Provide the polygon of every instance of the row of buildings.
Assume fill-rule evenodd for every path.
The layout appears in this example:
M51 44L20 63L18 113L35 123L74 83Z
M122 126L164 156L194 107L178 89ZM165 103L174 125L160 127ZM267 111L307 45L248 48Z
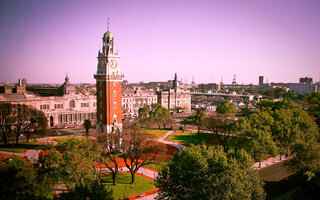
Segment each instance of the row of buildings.
M20 79L18 84L14 86L0 86L0 102L8 102L16 104L22 104L29 105L44 112L48 120L48 126L53 127L61 127L81 125L85 119L89 119L94 122L96 122L96 118L97 104L96 95L86 90L79 91L74 84L71 84L67 75L64 83L58 87L27 86L25 80L22 85ZM122 108L122 118L125 120L129 120L138 117L138 110L145 105L149 105L159 103L164 107L171 110L173 112L191 112L191 96L190 91L177 88L177 90L171 89L167 91L141 90L143 89L135 88L137 89L123 89L121 94Z
M259 76L259 89L268 90L278 88L283 88L287 90L288 91L296 93L300 95L302 95L306 93L313 93L320 92L320 83L314 83L312 78L308 77L303 77L299 79L299 83L264 83L264 78L263 76Z

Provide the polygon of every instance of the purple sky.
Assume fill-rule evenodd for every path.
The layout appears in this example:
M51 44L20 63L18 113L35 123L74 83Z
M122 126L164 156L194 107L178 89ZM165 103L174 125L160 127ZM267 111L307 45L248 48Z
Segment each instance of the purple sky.
M0 82L16 82L18 78L26 78L28 83L42 82L51 83L60 83L64 81L65 74L68 73L71 82L76 83L84 82L95 83L93 75L96 71L97 61L97 53L101 45L102 37L107 28L107 18L110 17L110 30L115 36L115 40L119 48L121 70L129 82L148 81L166 81L174 77L174 73L178 72L178 78L191 82L193 75L196 83L207 82L219 82L222 76L224 83L231 83L235 73L238 83L257 84L259 75L263 75L271 82L298 82L299 77L312 76L316 81L320 81L320 0L314 0L235 0L213 1L161 0L157 1L143 0L106 0L102 1L42 0L5 0L0 2Z

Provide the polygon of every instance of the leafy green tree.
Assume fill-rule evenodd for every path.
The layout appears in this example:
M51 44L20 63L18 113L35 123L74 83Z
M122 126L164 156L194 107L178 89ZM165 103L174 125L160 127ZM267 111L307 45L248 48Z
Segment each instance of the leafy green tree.
M229 148L229 144L231 139L230 134L231 131L229 127L229 122L225 121L223 121L218 117L212 116L210 116L206 118L205 122L205 126L209 131L218 136L218 140L219 144L223 146L225 152L227 152Z
M32 134L38 133L38 134L46 130L47 126L47 119L42 111L40 111L30 106L22 104L14 104L14 105L6 103L0 103L0 126L1 136L5 144L9 143L8 142L8 138L13 132L17 145L19 142L19 138L22 134L26 134L27 140L29 140Z
M150 109L149 105L145 105L141 108L139 108L138 113L138 117L139 123L143 126L147 127L147 129L151 129L152 124L154 124L154 121L152 117L151 116Z
M245 152L228 154L224 152L221 146L192 146L189 148L185 149L179 154L175 154L171 162L168 167L163 169L157 178L157 186L160 190L158 198L163 199L216 199L264 199L265 195L262 182L259 178L256 170L252 169L252 162L249 156Z
M318 186L320 186L320 147L315 143L308 143L300 141L293 146L291 153L293 156L286 164L291 170L298 173L303 174L307 177L308 181L314 178L318 180Z
M164 108L159 104L152 104L151 107L150 111L150 115L154 122L158 124L160 130L160 127L163 122L165 113L164 112Z
M85 119L87 120L84 120L83 126L85 127L87 138L89 135L89 130L91 127L91 121L89 119Z
M3 166L0 172L0 198L3 199L13 200L18 199L46 199L51 198L51 200L53 196L52 189L52 185L50 181L48 181L48 177L40 172L38 168L34 167L26 161L19 158L14 158L10 161L6 161L9 162Z
M13 105L9 103L0 103L0 132L2 140L3 140L4 144L8 144L9 141L8 140L12 132L12 130L11 126L14 121L13 116Z
M101 158L101 150L99 146L90 141L86 139L80 139L82 140L72 138L68 140L68 141L57 146L48 146L48 149L45 154L41 154L39 157L39 161L42 165L41 166L46 169L50 170L50 173L54 174L59 178L58 180L63 182L67 185L69 189L73 189L77 185L81 184L82 187L85 183L94 181L95 180L100 181L101 175L100 171L96 166L99 162Z
M202 109L196 109L195 115L194 115L196 123L198 127L198 132L196 133L200 134L200 130L204 124L204 121L207 116L207 113Z
M165 108L162 110L163 114L163 128L166 129L167 125L172 123L173 119L170 113L170 110L169 110Z
M224 101L220 104L217 106L216 112L221 114L232 115L235 113L236 113L236 106L232 103L227 100Z
M241 141L247 141L243 146L253 157L259 161L259 167L261 167L261 161L264 155L276 155L277 149L276 145L272 138L271 125L273 124L273 120L272 116L267 113L269 112L263 111L258 114L254 113L238 121L238 123L243 123L238 126L240 131L241 137L244 139Z
M24 132L26 136L27 142L29 142L31 136L35 134L39 135L42 134L46 133L47 129L47 125L48 123L47 118L43 112L35 109L31 109L30 112L29 125L25 128Z
M111 189L107 189L104 185L96 180L91 181L91 182L84 185L80 184L75 186L73 189L67 191L69 192L62 193L58 199L61 200L113 200L113 192Z

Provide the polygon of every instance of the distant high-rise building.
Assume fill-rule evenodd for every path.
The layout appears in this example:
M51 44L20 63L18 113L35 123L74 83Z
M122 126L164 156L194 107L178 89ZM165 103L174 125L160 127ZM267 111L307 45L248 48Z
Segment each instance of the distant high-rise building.
M122 129L122 95L121 90L123 74L121 74L119 62L120 58L118 53L114 47L114 38L113 34L109 30L109 25L107 31L103 37L103 47L101 53L99 49L98 58L97 73L93 76L96 80L97 96L97 132L103 132L110 133L117 129Z
M307 84L313 83L313 79L309 77L303 77L305 78L300 78L299 81L299 83L309 83Z
M262 86L263 85L264 77L265 76L259 76L259 86Z

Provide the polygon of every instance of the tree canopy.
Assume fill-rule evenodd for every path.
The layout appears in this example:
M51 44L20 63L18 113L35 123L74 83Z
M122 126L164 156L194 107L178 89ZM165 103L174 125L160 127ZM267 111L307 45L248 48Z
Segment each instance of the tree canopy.
M263 190L263 184L259 178L256 170L252 169L252 162L249 157L245 152L226 154L221 146L192 146L189 148L185 149L179 154L175 154L169 166L161 171L157 179L157 185L160 190L158 199L244 199L262 199L266 196Z
M16 144L18 144L20 136L25 133L28 141L32 134L38 134L44 131L47 127L47 119L44 113L30 106L20 104L0 103L0 130L2 139L6 145L9 143L9 138L14 137L16 141Z
M219 114L224 114L231 115L235 113L236 113L236 108L235 104L234 104L227 100L224 100L222 103L217 106L216 112L221 113Z

